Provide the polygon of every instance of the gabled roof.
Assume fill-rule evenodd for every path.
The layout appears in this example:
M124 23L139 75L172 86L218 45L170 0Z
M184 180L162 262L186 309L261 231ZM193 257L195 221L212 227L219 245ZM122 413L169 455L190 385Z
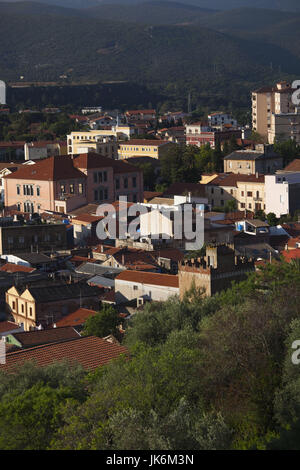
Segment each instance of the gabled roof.
M78 326L84 324L87 319L92 316L96 314L96 311L89 309L83 308L79 308L74 312L65 316L60 320L56 323L57 329L62 329L62 327L71 327Z
M25 272L30 273L36 270L35 269L35 268L15 264L11 263L6 263L6 264L0 267L0 271L12 273L19 272Z
M23 363L31 360L41 367L64 360L75 361L82 365L85 369L92 370L98 367L106 364L112 360L117 358L122 354L128 355L128 350L124 347L101 338L91 336L86 337L81 337L64 342L44 345L7 353L6 356L6 364L0 366L0 370L10 370Z
M26 332L14 333L13 335L16 340L20 343L22 347L28 347L57 342L60 342L76 338L80 335L71 327L68 326L63 328L55 328L43 330L38 330Z
M264 159L269 159L280 158L279 154L273 153L265 153L261 151L253 150L238 150L223 158L225 159L223 160L237 160L250 161Z
M146 284L155 285L164 287L168 287L179 288L179 283L178 276L174 275L163 274L157 273L152 273L136 271L126 270L119 274L116 279L117 280Z
M285 167L283 171L300 172L300 159L295 159Z
M242 182L249 183L259 183L263 184L265 181L265 177L264 175L260 175L256 176L255 174L248 175L231 173L221 173L223 174L219 174L213 179L207 183L207 186L218 186L237 187L237 183L244 183ZM205 186L204 183L203 186Z
M40 287L33 287L29 286L28 290L35 300L35 301L43 303L48 302L55 302L60 301L63 303L64 300L71 299L76 299L80 297L90 297L99 296L101 292L99 288L94 286L90 286L85 283L64 284L58 285L53 285L52 286L50 282L48 286Z
M86 178L86 175L73 166L73 159L69 156L54 156L37 161L34 165L26 165L4 178L20 180L24 179L29 180L52 181L79 178Z
M19 329L20 328L19 325L9 321L4 321L0 322L0 334L3 333Z
M174 183L165 190L164 194L165 196L186 195L187 195L190 191L192 196L205 197L205 190L204 185L202 185L198 183L194 183L176 182L178 183Z

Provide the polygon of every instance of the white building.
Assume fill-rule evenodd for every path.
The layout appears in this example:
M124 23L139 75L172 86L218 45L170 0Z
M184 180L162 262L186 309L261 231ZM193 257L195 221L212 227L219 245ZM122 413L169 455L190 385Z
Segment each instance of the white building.
M278 172L274 175L265 175L265 195L266 213L274 213L278 217L288 214L293 214L295 211L300 209L300 172L291 173L282 171L283 172Z
M221 127L225 125L230 125L233 127L237 127L237 120L234 119L230 114L226 113L218 112L214 112L216 113L209 114L208 117L208 122L210 126L215 127Z
M125 270L116 277L115 282L115 295L116 303L128 302L136 299L138 307L146 301L165 301L172 296L179 295L179 283L178 276L174 275Z

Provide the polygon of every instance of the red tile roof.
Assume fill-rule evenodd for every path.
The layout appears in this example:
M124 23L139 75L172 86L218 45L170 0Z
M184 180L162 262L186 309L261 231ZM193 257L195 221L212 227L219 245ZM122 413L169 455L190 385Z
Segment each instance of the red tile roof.
M67 315L57 322L56 323L57 328L59 328L67 326L73 326L71 327L78 326L84 324L87 319L88 318L96 314L96 311L84 308L79 308L74 312L70 314Z
M292 162L287 165L284 169L284 171L291 171L300 172L300 159L294 159Z
M22 272L26 272L30 273L36 270L35 269L35 268L19 265L11 263L6 263L5 265L1 266L0 271L8 272L9 273Z
M34 361L41 367L46 366L54 362L66 360L79 362L85 369L93 369L106 364L113 359L117 358L122 354L128 355L128 350L124 347L110 342L104 339L92 336L87 337L81 337L60 343L49 344L7 353L6 358L6 364L0 366L0 370L11 370L17 366L27 361Z
M133 172L138 173L140 170L135 166L123 161L117 160L112 159L93 152L82 154L74 156L74 167L81 169L88 169L113 168L115 173L126 173Z
M300 259L300 249L296 249L288 251L283 251L282 254L285 260L285 261L289 262L294 259Z
M74 224L82 222L92 224L90 223L95 223L103 219L103 216L96 216L88 214L81 214L72 219L72 224Z
M21 343L23 347L30 347L39 345L65 341L79 337L79 333L78 333L71 327L68 326L63 328L54 328L42 330L38 330L26 332L14 333L15 339Z
M40 180L43 181L55 181L65 179L81 178L86 178L86 175L73 166L73 159L69 156L54 156L38 161L33 165L25 165L12 174L5 176L5 178L12 179Z
M155 273L142 272L138 271L125 270L116 277L116 280L124 280L124 281L148 284L161 286L179 288L179 283L178 276L165 274Z
M9 321L3 321L1 322L0 323L0 334L3 333L10 331L15 330L20 328L19 325Z
M237 183L240 182L245 182L264 183L265 179L264 175L248 175L229 173L222 173L224 174L220 174L215 178L206 184L209 186L220 186L237 187Z

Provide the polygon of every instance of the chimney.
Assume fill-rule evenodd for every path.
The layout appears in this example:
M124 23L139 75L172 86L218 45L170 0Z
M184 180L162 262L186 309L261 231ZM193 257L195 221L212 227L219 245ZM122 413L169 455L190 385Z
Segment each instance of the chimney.
M122 255L122 264L124 267L125 263L125 257L123 253Z

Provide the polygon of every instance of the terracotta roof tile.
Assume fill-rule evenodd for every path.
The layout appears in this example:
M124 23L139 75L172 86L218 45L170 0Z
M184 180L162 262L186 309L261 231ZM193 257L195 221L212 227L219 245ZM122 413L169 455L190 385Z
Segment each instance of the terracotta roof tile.
M148 284L161 286L179 288L179 283L178 276L166 274L154 273L126 270L119 274L116 278L116 280L124 280L124 281Z
M35 268L19 265L11 263L6 263L5 265L1 266L0 271L5 272L11 273L20 272L26 272L30 273L36 270L35 269Z
M60 343L49 344L7 353L6 358L6 364L0 366L0 370L11 370L15 367L27 361L34 361L41 367L46 366L54 362L66 360L79 362L85 369L93 369L106 364L113 359L117 358L122 354L128 355L128 351L125 347L109 342L104 339L92 336L87 337L81 337Z
M0 334L5 332L15 330L20 328L19 325L9 321L4 321L0 322Z
M72 313L67 315L57 322L56 323L57 328L59 328L67 326L77 326L81 325L91 316L95 315L96 311L84 308L80 308L78 309Z
M5 176L5 178L12 179L40 180L41 181L55 181L64 179L69 178L86 178L86 175L73 166L73 161L71 157L67 156L53 156L48 158L38 161L33 165L25 165L12 174Z
M292 162L287 165L284 169L284 171L291 171L300 172L300 159L294 159Z
M38 330L26 332L14 333L15 339L21 343L23 347L28 347L57 342L60 342L76 338L80 335L71 327L68 326L63 328L54 328L42 330Z

